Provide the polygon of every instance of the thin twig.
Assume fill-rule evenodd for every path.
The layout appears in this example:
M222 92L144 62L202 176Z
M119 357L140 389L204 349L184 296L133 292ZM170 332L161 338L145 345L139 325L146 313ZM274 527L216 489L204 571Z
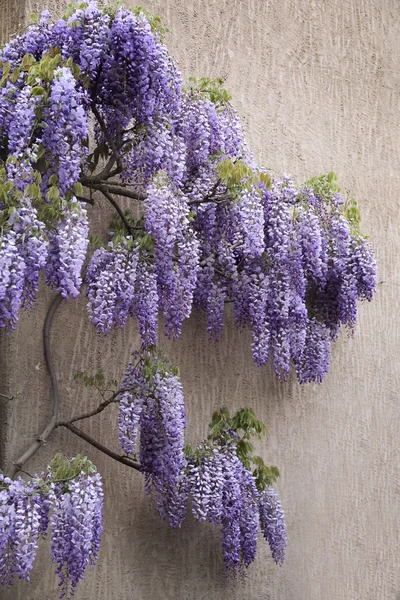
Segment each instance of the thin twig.
M133 232L133 231L131 226L128 221L124 213L121 208L118 204L114 199L113 196L106 191L105 190L101 190L101 191L104 196L110 203L115 209L120 217L127 231L131 236Z
M75 197L81 202L89 204L93 206L94 204L94 200L91 198L87 198L78 195L78 196Z
M91 411L72 418L68 420L58 421L57 427L66 425L67 424L71 424L77 421L83 420L93 416L100 413L108 406L112 403L118 401L118 396L123 393L130 391L129 389L121 389L116 392L109 398L105 400L95 409Z
M227 194L217 197L216 197L209 195L208 195L201 199L197 200L192 200L188 202L188 205L198 205L206 203L210 203L221 204L232 200L232 196L228 194Z
M100 451L117 461L136 470L140 471L141 469L140 464L124 456L121 456L108 448L90 436L86 433L77 428L73 425L69 423L62 423L62 425L68 429L73 433Z

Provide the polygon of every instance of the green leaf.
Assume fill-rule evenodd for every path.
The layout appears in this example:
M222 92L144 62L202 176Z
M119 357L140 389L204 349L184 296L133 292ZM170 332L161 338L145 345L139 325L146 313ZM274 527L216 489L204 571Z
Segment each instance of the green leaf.
M83 187L81 183L82 182L76 182L73 187L74 194L77 195L82 196L83 194Z
M3 77L7 78L10 72L11 66L11 65L9 61L7 61L3 63Z
M44 95L46 94L46 93L45 89L41 86L36 86L32 88L31 95L35 97L37 96Z
M37 183L33 183L28 186L28 190L29 196L33 199L37 199L41 198L41 194L39 185Z
M57 186L59 183L59 179L57 175L56 174L52 174L49 179L49 184L53 186Z
M10 80L14 83L17 81L20 75L21 71L19 67L16 67L13 71L11 75Z
M58 187L57 187L53 185L48 190L46 194L46 196L49 200L54 201L58 200L60 196L59 190Z

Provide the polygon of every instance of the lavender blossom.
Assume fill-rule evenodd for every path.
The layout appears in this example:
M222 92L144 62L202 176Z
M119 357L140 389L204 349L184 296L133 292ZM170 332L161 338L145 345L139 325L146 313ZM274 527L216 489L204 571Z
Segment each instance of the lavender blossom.
M78 296L82 282L81 273L86 254L88 243L88 225L87 212L74 198L64 210L64 216L57 226L56 231L48 231L49 243L49 251L47 263L45 267L46 283L55 290L59 291L65 299L70 295L73 299Z
M83 578L85 570L88 564L93 564L97 560L99 549L99 543L102 527L103 495L100 475L94 474L86 476L82 475L70 483L68 491L63 491L59 484L52 485L50 496L53 503L53 511L50 521L50 526L52 534L51 545L51 557L53 562L57 564L56 571L60 579L61 597L65 596L70 583L70 594L73 595L78 582Z
M101 333L107 334L113 326L123 327L126 323L128 317L131 313L134 300L136 276L138 259L138 246L131 248L126 240L119 244L108 243L108 249L102 248L95 251L88 267L86 278L88 285L87 295L89 316L91 321Z
M259 501L260 521L260 527L264 537L269 544L273 558L277 564L282 564L285 558L287 542L286 524L281 505L276 493L272 488L269 488L261 493Z

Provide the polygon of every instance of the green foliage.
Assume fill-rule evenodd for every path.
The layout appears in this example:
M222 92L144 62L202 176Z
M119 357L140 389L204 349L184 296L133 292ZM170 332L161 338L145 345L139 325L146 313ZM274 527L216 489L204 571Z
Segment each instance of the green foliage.
M230 92L223 87L224 79L220 78L213 79L205 77L198 79L192 76L193 77L189 77L189 85L186 89L191 94L201 94L204 98L209 100L219 107L223 107L227 105L232 98Z
M328 207L332 204L334 194L340 193L342 191L338 184L338 179L336 173L332 172L328 172L330 173L318 176L306 181L304 185L311 187L316 195L317 195L326 203ZM361 236L363 237L360 231L361 215L357 201L354 196L346 201L344 205L341 209L342 214L347 220L350 226L350 229L353 236Z
M157 372L161 377L165 377L168 373L179 377L179 368L172 363L161 349L157 347L151 347L138 356L143 376L151 383ZM102 397L109 393L114 393L118 387L118 382L114 379L107 380L104 373L104 369L101 368L93 374L89 374L84 371L78 371L74 376L74 381L82 384L86 387L95 389L100 393Z
M344 215L348 222L349 222L351 231L353 235L360 235L360 231L361 215L358 205L357 200L353 197L346 202L344 208Z
M118 382L114 379L107 380L105 377L103 368L100 368L97 372L90 376L87 372L82 371L78 371L74 376L74 381L81 383L86 387L90 387L96 389L100 394L102 396L109 392L114 392L118 386Z
M140 252L147 255L152 255L154 252L154 245L155 247L153 236L145 232L144 227L144 217L135 218L131 210L127 209L124 213L125 219L131 229L132 237L126 238L127 233L125 225L117 211L115 212L110 223L110 231L114 234L112 239L115 246L121 243L131 248L139 246Z
M272 184L271 179L268 174L261 172L255 173L242 159L233 160L229 158L225 158L219 162L216 167L219 178L226 186L229 194L234 200L238 199L241 191L246 190L250 190L252 186L256 187L261 195L263 187L270 190Z
M54 457L49 466L49 472L52 481L67 481L72 479L81 473L89 474L97 471L94 465L86 456L78 455L70 459L65 457L58 452Z
M332 196L336 193L340 193L341 190L338 184L338 179L336 173L332 172L315 177L311 178L310 180L306 181L304 185L311 187L314 191L314 193L320 197L324 201L328 203L332 200Z
M231 417L228 408L224 407L213 413L209 428L209 433L206 441L194 448L185 445L185 452L188 457L201 461L203 457L212 453L215 446L223 446L229 443L235 443L238 457L247 470L252 472L258 490L261 491L270 486L279 478L279 470L274 466L267 466L261 457L254 454L254 444L250 441L254 438L261 439L266 432L266 426L256 418L254 411L250 408L241 408Z
M37 484L33 493L26 493L26 497L36 493L39 488L46 494L50 489L50 485L56 483L63 484L63 492L68 491L68 482L74 479L79 475L84 474L88 475L97 472L95 465L85 456L79 455L71 458L67 458L60 453L57 453L49 465L45 474L41 477L35 479ZM0 485L0 491L8 488L8 484Z
M179 368L172 363L164 352L159 347L152 347L144 353L143 353L140 360L142 361L142 375L151 383L157 373L163 378L168 374L179 376Z

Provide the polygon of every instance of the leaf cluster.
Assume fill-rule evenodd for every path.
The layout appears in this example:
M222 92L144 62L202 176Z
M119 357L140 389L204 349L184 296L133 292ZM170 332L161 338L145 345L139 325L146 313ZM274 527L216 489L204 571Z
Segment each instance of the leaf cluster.
M233 160L229 158L225 158L217 163L216 168L219 178L226 186L228 192L234 200L238 199L241 191L245 190L250 191L252 187L256 188L261 195L263 188L270 189L272 184L270 176L263 172L254 172L242 159Z
M262 458L254 454L254 446L251 440L254 438L261 439L266 432L266 426L256 418L254 411L250 408L241 408L231 417L228 408L224 407L214 412L209 427L209 432L207 440L193 449L189 446L185 447L186 456L200 460L206 455L211 455L215 446L223 446L233 443L236 447L237 456L245 467L252 473L258 490L261 491L270 486L279 478L279 470L274 466L267 466Z
M78 455L71 458L64 457L61 453L57 453L49 464L48 471L52 481L66 481L74 478L82 473L89 474L96 472L96 467L86 456Z
M334 172L329 172L329 173L314 177L306 181L304 185L312 188L315 194L319 196L323 201L327 203L331 202L334 194L342 192L340 186L339 188L337 174Z
M140 361L142 365L142 375L151 383L157 373L163 378L167 375L171 374L179 377L180 373L179 368L171 362L165 353L159 348L154 346L142 351L140 355Z
M356 198L352 197L352 198L348 200L345 204L344 209L344 215L349 223L352 234L356 236L361 235L360 231L361 215Z
M105 378L104 369L100 368L97 372L90 376L87 372L82 371L78 371L73 377L74 381L78 382L82 384L86 387L90 387L96 389L100 394L102 396L109 392L114 392L118 386L118 382L114 379L110 379L108 380Z
M224 79L220 78L213 79L206 77L202 77L199 79L193 77L189 77L189 85L186 90L191 94L199 94L204 98L209 100L218 107L223 107L227 105L233 97L230 92L223 87Z

